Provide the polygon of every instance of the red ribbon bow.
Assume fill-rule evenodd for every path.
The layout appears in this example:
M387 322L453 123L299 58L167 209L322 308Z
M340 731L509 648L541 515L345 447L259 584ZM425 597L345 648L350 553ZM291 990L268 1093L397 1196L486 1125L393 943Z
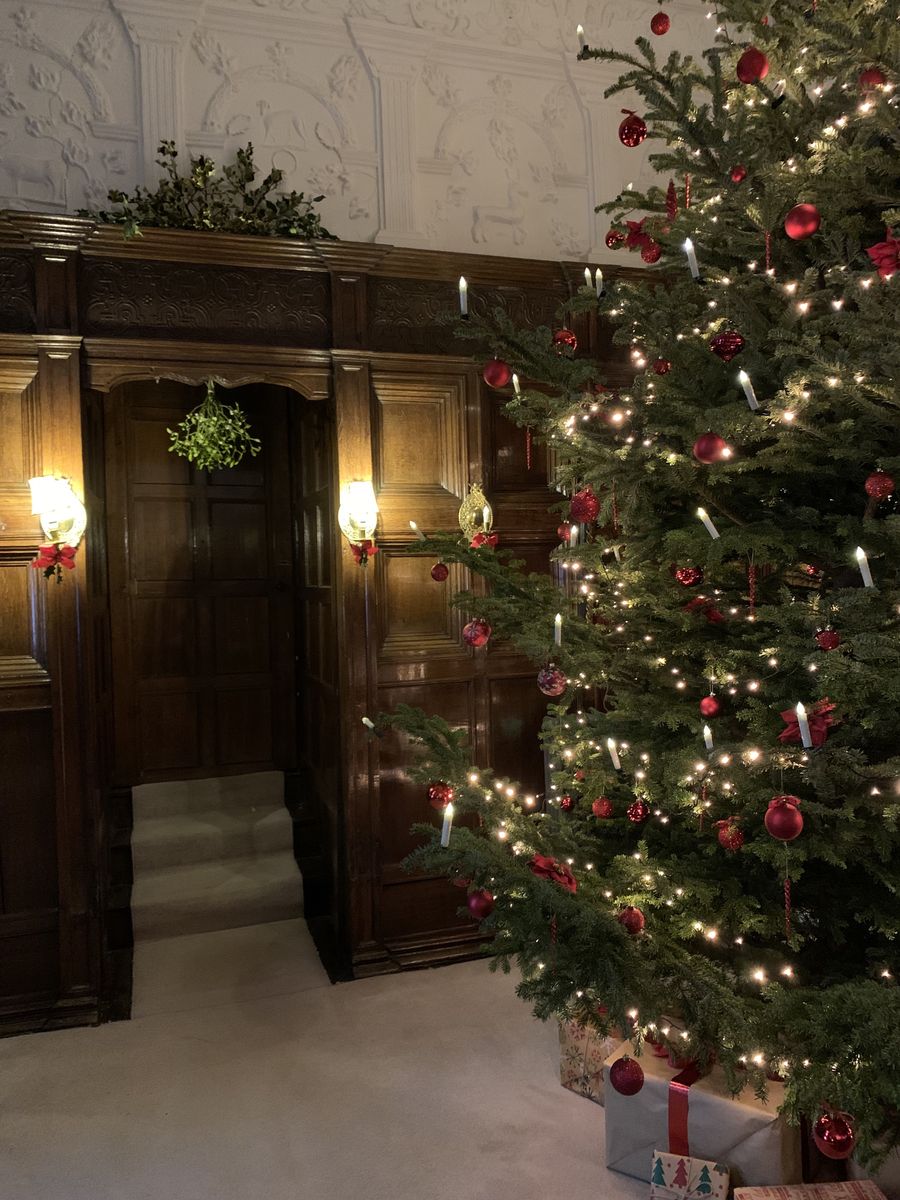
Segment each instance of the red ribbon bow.
M367 563L368 558L377 553L378 548L373 541L367 539L358 543L351 543L351 551L355 561L359 565L363 566Z
M714 624L720 623L725 620L725 616L715 605L712 601L703 596L698 596L693 599L683 606L683 611L694 613L702 613L708 622Z
M528 864L529 868L536 876L547 879L557 884L573 894L577 891L577 881L567 866L561 863L553 857L535 854Z
M30 565L34 568L43 570L47 579L51 575L58 572L58 568L74 569L77 548L67 544L47 544L39 546L37 555Z
M813 705L808 711L807 716L813 747L819 747L825 743L828 729L834 722L830 714L835 709L836 705L830 702L827 697ZM802 740L795 709L789 709L781 712L781 717L786 723L786 727L779 735L779 741L783 743L801 743Z
M887 279L898 270L898 260L900 260L900 240L889 234L885 241L875 244L867 249L866 252L876 267L881 278Z
M484 532L477 532L470 541L470 548L479 548L486 545L491 548L495 548L498 544L499 538L496 533L485 534Z
M652 243L653 239L650 234L643 229L644 222L645 218L638 221L627 220L626 225L628 229L624 243L625 247L629 249L642 248Z

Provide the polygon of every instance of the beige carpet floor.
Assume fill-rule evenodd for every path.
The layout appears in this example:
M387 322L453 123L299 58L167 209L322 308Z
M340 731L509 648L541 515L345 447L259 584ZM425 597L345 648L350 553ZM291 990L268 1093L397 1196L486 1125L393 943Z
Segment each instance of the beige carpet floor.
M639 1200L648 1186L604 1170L602 1110L558 1086L556 1031L533 1020L506 977L491 975L483 962L330 986L320 970L302 920L177 938L139 949L136 971L136 1018L129 1022L0 1041L0 1196L5 1200L548 1200Z

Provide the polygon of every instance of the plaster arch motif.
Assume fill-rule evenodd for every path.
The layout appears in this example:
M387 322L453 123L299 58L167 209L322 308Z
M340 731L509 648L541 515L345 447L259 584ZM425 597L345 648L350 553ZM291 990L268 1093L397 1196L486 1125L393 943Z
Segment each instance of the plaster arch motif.
M450 146L462 127L473 118L496 118L526 125L544 145L550 158L554 172L561 174L567 172L567 166L555 137L544 122L514 103L501 99L480 98L466 103L453 111L443 123L436 138L434 157L438 160L446 160L451 157Z

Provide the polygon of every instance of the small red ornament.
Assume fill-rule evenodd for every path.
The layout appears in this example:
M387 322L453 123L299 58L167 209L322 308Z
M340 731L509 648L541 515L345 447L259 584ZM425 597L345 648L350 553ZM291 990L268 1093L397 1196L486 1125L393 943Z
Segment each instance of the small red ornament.
M570 502L570 520L579 523L590 523L597 519L600 509L600 503L589 484L588 485L572 495Z
M671 22L669 16L664 11L659 11L651 18L650 25L651 31L656 35L660 36L666 34L670 27Z
M652 240L641 248L640 254L643 261L648 264L654 264L662 257L662 247L656 242Z
M625 115L618 129L618 136L623 145L630 148L634 148L643 142L647 135L647 126L644 120L632 110L621 110Z
M713 353L726 363L731 361L745 348L745 339L737 330L727 329L714 335L709 342L709 346Z
M674 220L677 215L678 209L678 203L677 190L675 184L674 179L670 179L667 187L666 198L666 215L670 221Z
M607 796L601 796L593 801L591 810L593 815L599 819L606 819L613 816L614 806Z
M622 909L617 916L617 920L621 923L628 933L634 936L638 935L644 929L645 923L645 919L644 915L640 909L634 906L629 905Z
M711 694L702 698L699 704L699 710L702 716L709 718L717 716L721 710L721 702L717 696Z
M616 1092L624 1096L632 1096L640 1092L644 1084L644 1073L640 1065L636 1060L626 1055L612 1063L609 1072L609 1082Z
M482 619L474 619L463 627L462 634L464 641L469 645L473 647L480 647L486 644L490 637L492 630L488 622Z
M574 777L575 777L576 782L583 782L585 778L585 773L583 769L579 768L580 769L576 769Z
M614 228L610 228L605 236L605 243L608 249L613 250L621 248L625 240L625 234L621 231Z
M727 819L716 822L717 836L720 845L729 852L736 852L744 843L744 834L737 823L737 818L732 816Z
M730 175L731 181L736 184L740 184L746 179L748 172L746 166L739 164L732 168Z
M800 798L788 794L775 796L771 799L764 818L764 822L766 829L772 837L785 842L794 840L802 831L804 822L798 806L801 802Z
M856 1135L850 1114L827 1110L818 1119L813 1128L813 1136L816 1146L825 1157L836 1160L845 1160L852 1154L856 1140Z
M429 784L427 791L427 797L430 805L437 810L441 810L454 800L454 790L452 786L444 782L433 782Z
M874 244L866 249L867 254L875 265L881 278L887 280L897 271L900 264L900 239L893 237L889 232L885 241Z
M736 71L737 77L740 82L746 84L757 83L766 77L769 71L769 61L766 55L756 47L750 46L744 52L738 60Z
M702 583L704 578L704 574L702 568L691 566L677 568L674 573L677 581L684 587L692 587Z
M554 332L552 336L552 345L558 354L567 353L574 354L577 349L578 342L576 334L571 330L567 328L563 328Z
M815 205L808 203L802 203L793 207L787 215L784 225L785 231L792 240L802 240L816 233L820 227L821 217L819 212Z
M859 86L862 91L871 90L884 85L886 81L884 74L878 67L870 67L859 74L858 81Z
M498 389L507 386L511 380L513 371L507 362L501 359L495 358L484 365L483 372L483 377L486 383L493 388Z
M540 669L537 676L537 682L540 692L549 697L558 697L566 690L567 680L565 673L557 667L551 664Z
M709 465L730 458L733 453L725 441L718 435L710 431L700 436L695 442L692 449L694 457L702 463Z
M565 793L560 799L560 808L566 812L571 812L575 806L575 801L571 794Z
M433 565L430 572L433 580L437 582L445 582L449 576L449 569L447 565L442 562L438 562Z
M864 486L867 495L881 501L886 499L895 491L895 481L891 476L880 470L872 473L866 478Z
M830 651L838 647L842 642L841 636L835 629L827 628L816 632L815 639L818 647L824 651Z
M653 364L653 369L657 375L666 375L671 371L672 365L671 361L665 358L657 358Z
M650 812L649 805L643 800L637 799L630 805L626 811L626 815L629 821L634 824L642 824L649 818Z
M467 906L470 913L476 920L482 921L491 914L495 905L494 897L488 890L480 890L470 894L467 899Z

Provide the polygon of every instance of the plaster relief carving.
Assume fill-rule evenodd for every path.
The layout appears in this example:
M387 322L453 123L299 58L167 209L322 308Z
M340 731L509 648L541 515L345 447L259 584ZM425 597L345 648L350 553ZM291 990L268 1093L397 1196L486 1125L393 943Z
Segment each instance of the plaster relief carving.
M458 106L461 100L462 94L459 88L455 88L446 72L433 64L425 64L422 73L422 80L427 89L441 107L452 108Z
M110 21L102 21L96 20L85 30L76 44L76 51L85 63L92 67L99 69L108 69L113 60L115 29Z
M355 100L357 95L359 75L361 69L359 60L355 55L345 54L335 61L328 74L328 85L331 95L338 99L344 99L351 102Z
M488 242L488 226L497 225L509 228L512 233L513 244L517 246L522 245L526 238L524 223L526 215L523 202L529 193L514 179L508 186L508 202L506 206L494 206L476 205L473 209L473 223L471 233L472 239L476 244Z
M10 63L2 63L0 67L0 115L7 116L13 116L17 113L25 110L26 106L19 98L15 92L12 80L12 71Z
M0 189L6 195L18 201L29 201L59 207L64 206L66 195L65 172L59 162L48 158L34 156L6 148L7 144L3 141L0 145Z
M91 106L91 115L93 119L109 122L112 118L111 105L107 94L88 63L83 60L83 51L77 51L82 61L78 62L41 36L36 27L36 11L24 6L13 13L12 18L15 28L13 40L20 47L50 59L62 69L71 73L81 86ZM32 60L31 66L36 67Z

